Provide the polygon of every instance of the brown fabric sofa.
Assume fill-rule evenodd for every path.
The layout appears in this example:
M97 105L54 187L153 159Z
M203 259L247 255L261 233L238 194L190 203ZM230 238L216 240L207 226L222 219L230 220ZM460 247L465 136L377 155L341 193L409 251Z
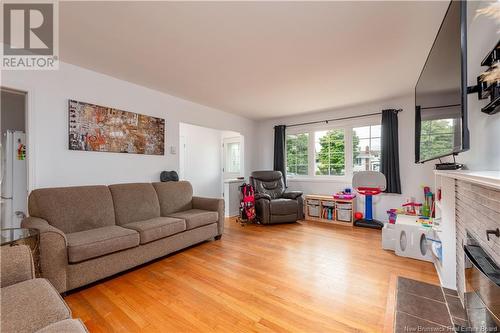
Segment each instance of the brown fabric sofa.
M80 319L71 319L71 311L54 287L45 279L35 278L33 263L30 250L27 246L22 245L18 246L1 246L1 306L0 310L1 316L1 331L21 333L42 332L48 333L63 332L69 333L88 332Z
M213 238L219 239L223 233L224 223L224 203L223 199L194 197L191 183L184 181L179 182L119 184L107 186L88 186L38 189L31 192L29 199L29 217L23 220L22 227L40 229L41 274L50 281L60 293L82 286L206 240Z

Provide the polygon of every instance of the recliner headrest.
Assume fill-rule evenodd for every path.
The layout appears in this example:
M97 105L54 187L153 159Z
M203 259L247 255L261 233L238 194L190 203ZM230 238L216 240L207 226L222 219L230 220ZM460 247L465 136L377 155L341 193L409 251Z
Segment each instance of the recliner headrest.
M275 181L280 179L283 177L281 171L255 171L251 173L251 177L258 180L263 181Z

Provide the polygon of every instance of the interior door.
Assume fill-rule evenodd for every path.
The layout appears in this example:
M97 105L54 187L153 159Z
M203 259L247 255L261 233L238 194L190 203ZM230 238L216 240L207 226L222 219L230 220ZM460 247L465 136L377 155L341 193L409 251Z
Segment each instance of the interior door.
M243 172L243 147L241 137L235 137L231 138L223 138L223 179L233 179L241 176Z

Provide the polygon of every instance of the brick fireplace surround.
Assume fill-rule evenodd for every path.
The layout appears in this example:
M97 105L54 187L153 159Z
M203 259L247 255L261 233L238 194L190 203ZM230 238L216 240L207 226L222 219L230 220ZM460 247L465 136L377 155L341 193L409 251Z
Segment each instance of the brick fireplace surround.
M485 234L487 229L495 229L500 227L500 190L490 187L475 184L465 180L456 179L455 183L456 213L456 247L457 263L456 267L457 289L459 297L464 301L465 283L464 269L465 261L463 247L466 242L466 238L467 232L474 237L479 244L488 254L494 260L500 264L500 238L491 235L489 242Z

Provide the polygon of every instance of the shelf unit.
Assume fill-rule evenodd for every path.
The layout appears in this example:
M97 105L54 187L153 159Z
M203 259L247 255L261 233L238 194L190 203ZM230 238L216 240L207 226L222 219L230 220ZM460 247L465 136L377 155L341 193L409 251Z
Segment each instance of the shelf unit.
M347 226L353 226L354 220L354 214L356 210L356 198L352 199L336 199L331 195L306 195L304 203L305 215L306 220L322 222L340 225ZM337 204L346 204L351 206L350 221L343 221L337 219ZM309 211L309 207L308 203L311 201L317 201L319 204L319 217L311 216ZM325 207L331 207L334 206L333 213L333 219L322 218L321 215Z
M435 258L434 263L442 286L448 288L456 290L456 245L455 206L455 179L440 175L438 170L435 174L435 186L436 192L441 189L441 199L439 202L436 197L435 206L435 222L440 221L433 226L434 234L434 239L441 241L442 251L442 259Z

